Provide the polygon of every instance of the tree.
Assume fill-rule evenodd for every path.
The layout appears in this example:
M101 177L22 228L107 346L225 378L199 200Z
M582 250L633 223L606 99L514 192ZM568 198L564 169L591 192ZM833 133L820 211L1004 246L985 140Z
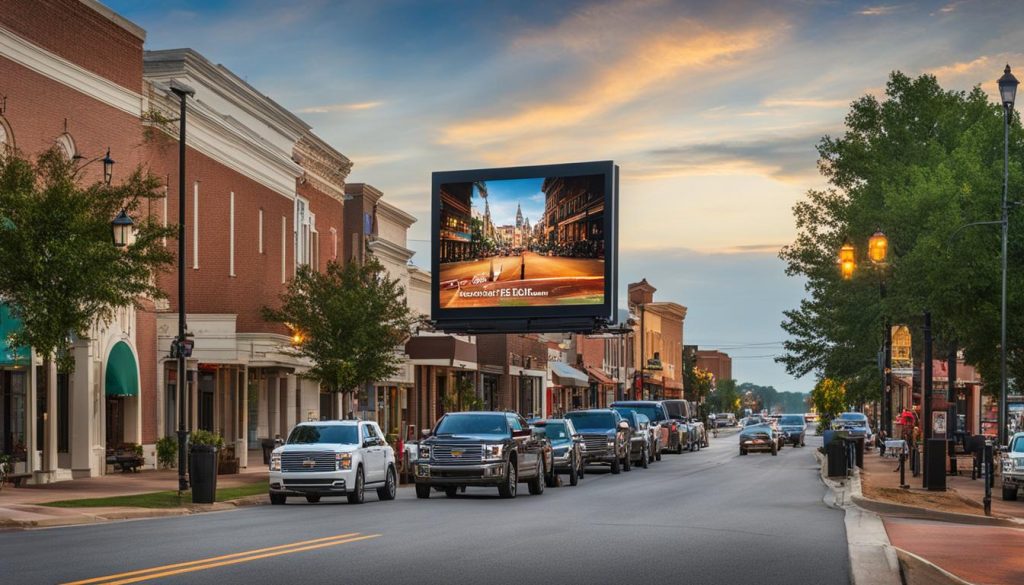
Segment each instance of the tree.
M293 352L312 361L313 365L303 376L318 381L327 391L347 393L368 382L385 379L396 373L401 357L394 351L408 336L416 319L406 304L405 294L398 279L389 279L380 262L371 257L365 264L329 262L324 272L319 272L308 266L301 266L280 297L281 308L264 307L263 315L266 320L285 324L293 331Z
M847 402L846 389L842 383L830 378L824 378L816 384L811 393L811 400L819 416L819 428L825 429L830 427L831 421L839 414L845 410Z
M0 296L23 326L7 341L14 346L32 346L47 364L55 362L61 371L70 372L75 367L70 345L73 335L85 340L94 322L112 319L115 309L134 305L141 297L162 298L166 295L155 284L154 274L168 267L175 258L162 243L162 238L175 235L176 227L164 227L143 212L153 200L163 197L160 180L138 168L122 183L107 185L99 182L83 187L79 185L79 170L55 148L40 154L34 163L13 152L0 158ZM111 222L122 209L135 219L135 240L121 249L113 245ZM47 377L47 392L55 381Z
M783 327L791 337L780 360L795 377L810 373L843 381L851 404L877 399L881 382L877 356L882 344L883 322L912 324L917 351L921 346L917 325L925 308L933 313L938 349L958 344L987 380L998 380L1000 277L998 229L980 226L958 231L965 224L999 218L1002 174L1002 107L991 103L980 87L968 92L944 91L932 75L910 78L897 71L890 76L883 100L867 95L854 102L846 118L846 133L839 137L824 136L818 145L820 171L829 183L825 190L812 190L793 208L799 236L779 253L790 275L805 277L808 294L798 308L786 311ZM889 238L889 263L882 271L872 270L863 253L869 235L881 228ZM1024 136L1016 119L1011 130L1011 193L1021 191ZM1024 334L1024 319L1011 320L1008 348L1013 376L1024 380L1024 361L1020 350ZM842 280L836 265L837 251L846 238L861 250L855 275L850 281ZM1008 314L1024 314L1024 272L1010 270ZM1011 214L1010 259L1024 255L1024 218ZM880 277L885 277L885 301L880 298Z
M719 380L708 397L707 404L708 415L712 412L717 413L736 413L740 405L740 396L737 390L736 380L731 379Z

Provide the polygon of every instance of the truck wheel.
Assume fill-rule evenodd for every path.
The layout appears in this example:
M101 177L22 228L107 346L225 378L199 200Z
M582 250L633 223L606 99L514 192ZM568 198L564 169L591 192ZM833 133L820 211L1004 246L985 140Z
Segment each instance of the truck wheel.
M431 486L427 484L417 483L415 486L416 491L416 495L418 499L428 499L430 496Z
M1002 499L1005 501L1016 501L1018 489L1016 485L1011 486L1002 486Z
M697 450L695 442L690 442L688 448L690 452L694 452Z
M743 456L747 455L747 451L741 447L739 451L739 453L742 457Z
M453 498L457 495L458 491L458 486L445 486L444 491L447 498Z
M655 455L655 460L657 461L661 461L662 459L662 449L659 448L656 452Z
M578 485L579 478L578 469L578 464L574 458L570 460L569 471L569 482L570 486L574 486Z
M510 460L507 467L506 477L504 483L499 486L499 495L503 498L514 498L516 494L518 478L515 462Z
M586 461L581 459L578 463L578 475L579 479L583 479L585 477L585 473Z
M622 467L623 471L627 472L631 471L632 466L631 455L628 451L626 455L623 459L623 463Z
M528 490L531 495L541 495L544 491L546 482L543 467L540 467L535 477L528 481Z
M620 463L620 459L616 459L612 461L611 466L611 473L614 474L619 474L621 470Z
M269 498L272 505L284 505L288 497L284 494L270 493Z
M350 504L362 504L364 501L364 476L362 467L360 466L357 471L354 491L347 494L347 499Z
M642 450L640 462L640 467L645 469L648 468L649 463L647 449L645 446Z
M319 494L308 494L304 497L308 503L317 503L320 501L321 497Z
M389 466L387 471L385 485L377 490L378 500L385 501L394 500L396 496L396 476L394 468L395 467Z

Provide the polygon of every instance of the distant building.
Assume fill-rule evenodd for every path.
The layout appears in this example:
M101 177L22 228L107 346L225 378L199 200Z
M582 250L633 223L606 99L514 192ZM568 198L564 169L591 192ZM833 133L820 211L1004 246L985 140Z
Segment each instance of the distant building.
M732 379L732 367L731 358L728 354L718 350L696 350L696 366L703 370L710 371L714 376L716 382L721 380Z

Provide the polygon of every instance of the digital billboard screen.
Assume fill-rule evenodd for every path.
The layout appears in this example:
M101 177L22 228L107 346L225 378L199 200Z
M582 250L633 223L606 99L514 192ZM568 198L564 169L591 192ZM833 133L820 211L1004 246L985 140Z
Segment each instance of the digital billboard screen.
M532 318L575 316L608 317L610 313L615 256L615 186L613 162L603 162L434 173L434 317L464 318L471 316L487 317Z

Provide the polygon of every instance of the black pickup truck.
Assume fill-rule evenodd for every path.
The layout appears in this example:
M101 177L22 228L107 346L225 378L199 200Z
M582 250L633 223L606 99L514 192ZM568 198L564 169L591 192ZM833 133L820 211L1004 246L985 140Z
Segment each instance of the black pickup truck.
M629 471L631 467L630 451L632 432L628 424L618 412L612 409L574 410L566 414L565 418L571 420L577 431L583 438L585 464L609 464L612 474L618 474L622 470Z
M463 412L444 414L432 431L426 432L427 438L420 442L418 456L415 462L415 481L417 498L429 498L432 489L443 490L448 497L454 497L460 489L469 486L496 486L502 498L512 498L516 496L518 482L526 482L531 494L536 495L543 493L545 485L544 477L552 470L546 468L545 447L547 443L543 435L535 434L523 418L513 412Z

